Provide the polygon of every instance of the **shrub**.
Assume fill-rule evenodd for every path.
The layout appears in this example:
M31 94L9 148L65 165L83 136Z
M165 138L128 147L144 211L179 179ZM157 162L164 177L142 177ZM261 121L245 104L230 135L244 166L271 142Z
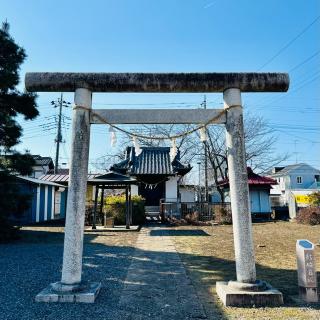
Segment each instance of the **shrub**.
M232 224L232 213L230 208L227 208L222 206L218 208L215 213L215 221L216 223L225 225L228 224Z
M92 224L92 220L94 209L94 201L89 201L86 203L85 212L85 225L88 225Z
M194 213L190 213L185 216L185 220L189 223L191 224L195 223L199 221L199 212L197 211L192 212Z
M126 200L125 195L117 195L119 196L113 195L115 196L107 196L104 205L104 210L106 213L107 217L113 217L116 225L125 225ZM145 220L145 216L144 199L140 196L135 195L131 197L132 205L132 223L136 225L144 224Z
M315 206L320 206L320 192L318 191L316 192L314 192L309 195L309 199L312 205Z
M316 225L320 224L320 207L311 206L309 207L301 208L298 213L297 218L296 217L297 222L303 224Z
M9 242L10 240L14 240L19 238L19 233L18 235L19 227L15 227L9 224L7 220L0 216L0 243L3 242Z

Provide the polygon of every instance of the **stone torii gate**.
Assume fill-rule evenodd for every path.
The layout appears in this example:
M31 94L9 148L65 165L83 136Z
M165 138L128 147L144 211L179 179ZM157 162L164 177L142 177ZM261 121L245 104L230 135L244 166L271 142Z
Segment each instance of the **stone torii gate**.
M289 86L289 75L284 73L27 73L25 79L26 90L36 92L74 92L75 107L73 111L70 177L65 230L62 276L61 281L52 284L36 296L36 301L53 302L93 302L100 289L100 283L83 282L81 277L82 269L83 237L90 134L90 124L104 123L101 118L112 124L204 124L215 118L214 123L225 124L232 212L236 269L236 281L223 282L217 283L217 292L225 305L277 305L283 302L281 293L262 281L257 281L254 254L245 151L241 92L286 92ZM224 109L188 110L134 110L92 110L92 92L161 92L166 93L223 92Z

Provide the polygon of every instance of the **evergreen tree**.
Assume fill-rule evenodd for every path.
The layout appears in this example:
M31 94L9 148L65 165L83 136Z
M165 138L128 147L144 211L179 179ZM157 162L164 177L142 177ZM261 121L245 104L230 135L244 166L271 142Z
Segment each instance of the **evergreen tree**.
M24 116L24 119L29 120L34 119L38 114L35 95L30 93L21 93L16 88L19 82L19 69L26 57L24 49L17 45L9 33L9 24L5 22L0 30L0 240L8 239L16 234L16 229L9 224L8 217L11 214L18 214L27 208L29 200L28 196L19 195L16 182L15 175L26 175L32 172L32 167L34 161L31 155L27 153L23 154L14 150L14 146L20 142L20 138L22 134L22 128L15 119L19 114Z

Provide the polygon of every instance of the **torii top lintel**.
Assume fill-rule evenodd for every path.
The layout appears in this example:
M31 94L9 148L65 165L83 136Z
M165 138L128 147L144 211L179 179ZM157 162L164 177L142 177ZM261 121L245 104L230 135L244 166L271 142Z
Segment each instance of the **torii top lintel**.
M25 86L28 91L41 92L73 92L79 88L86 88L93 92L171 92L175 93L184 92L222 92L230 88L238 88L243 92L284 92L288 90L289 84L289 75L286 73L227 73L79 73L47 72L32 72L25 75Z

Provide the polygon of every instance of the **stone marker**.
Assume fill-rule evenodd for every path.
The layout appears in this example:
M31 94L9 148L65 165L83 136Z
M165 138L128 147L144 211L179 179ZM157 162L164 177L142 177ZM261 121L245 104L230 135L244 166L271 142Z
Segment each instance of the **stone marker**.
M316 267L314 251L314 244L307 240L300 240L302 239L296 241L297 266L299 291L300 298L307 302L318 302L317 282Z

